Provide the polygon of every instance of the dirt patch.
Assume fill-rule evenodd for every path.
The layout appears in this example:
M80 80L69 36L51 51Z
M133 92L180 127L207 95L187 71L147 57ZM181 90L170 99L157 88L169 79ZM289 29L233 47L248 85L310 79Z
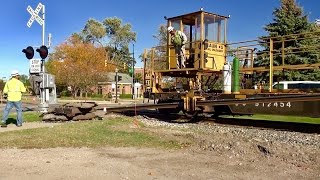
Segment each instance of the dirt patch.
M191 151L186 149L173 151L158 150L154 149L120 148L107 147L100 149L92 149L82 148L78 149L70 148L40 149L31 149L27 150L13 149L9 149L1 150L0 161L3 166L0 179L22 179L26 177L29 179L87 179L91 178L96 179L253 179L319 179L319 172L315 165L307 164L299 166L287 162L275 157L269 157L265 156L255 157L242 156L238 157L224 154L213 154L212 152L200 151Z
M261 138L249 138L243 135L235 134L231 131L196 131L186 128L180 129L169 127L147 127L144 130L162 137L169 137L178 140L184 144L183 148L178 150L164 150L145 148L121 148L107 147L95 149L87 148L64 148L42 149L1 149L0 160L2 167L1 179L48 179L160 179L272 179L320 179L320 151L318 147L313 145L293 143L285 143L281 140L277 141L272 141ZM49 127L58 124L37 123L24 123L24 128L44 127L45 126ZM13 126L8 126L7 130L14 129L21 129ZM128 131L138 127L133 125L127 128ZM315 133L314 138L317 140L320 136Z

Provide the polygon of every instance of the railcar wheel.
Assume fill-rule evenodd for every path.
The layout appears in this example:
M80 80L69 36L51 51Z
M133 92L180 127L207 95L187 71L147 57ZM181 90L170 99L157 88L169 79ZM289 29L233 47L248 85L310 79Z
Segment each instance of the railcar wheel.
M183 111L184 115L189 118L193 118L197 117L200 112L199 111L189 112Z

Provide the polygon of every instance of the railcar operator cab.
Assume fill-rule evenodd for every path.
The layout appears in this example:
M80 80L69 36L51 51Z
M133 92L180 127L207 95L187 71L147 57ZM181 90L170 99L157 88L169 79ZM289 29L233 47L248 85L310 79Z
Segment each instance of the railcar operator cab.
M200 70L205 71L221 71L226 61L226 44L227 40L226 36L227 26L227 21L228 17L223 16L203 11L196 12L179 16L170 18L167 18L167 23L168 27L171 26L175 29L184 32L188 39L186 46L186 51L185 55L186 59L186 69L177 69L177 59L175 53L175 49L170 41L171 37L170 33L168 33L168 45L167 50L168 56L169 71L192 71L192 70L196 71Z

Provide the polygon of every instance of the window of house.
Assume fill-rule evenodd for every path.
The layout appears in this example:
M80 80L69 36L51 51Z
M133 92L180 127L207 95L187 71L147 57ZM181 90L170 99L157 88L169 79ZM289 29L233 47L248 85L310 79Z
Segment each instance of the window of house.
M149 85L150 85L150 80L146 80L146 84Z

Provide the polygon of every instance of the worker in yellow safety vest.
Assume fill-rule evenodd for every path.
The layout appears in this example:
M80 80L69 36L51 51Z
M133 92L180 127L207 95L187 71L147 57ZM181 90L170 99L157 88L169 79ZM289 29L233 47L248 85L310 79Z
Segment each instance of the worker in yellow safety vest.
M185 64L186 59L185 52L185 45L187 42L187 37L183 32L179 30L175 30L171 25L169 28L168 26L168 32L170 33L171 37L171 44L174 45L175 49L175 51L177 62L177 69L187 68L186 67L186 62Z
M11 109L14 107L16 108L17 113L17 117L16 121L17 121L16 125L19 127L22 126L23 121L22 116L22 103L21 101L22 97L22 93L26 92L26 89L23 83L19 80L20 76L18 71L14 70L11 74L11 79L7 82L6 83L3 90L4 95L7 96L7 103L5 108L4 111L1 124L1 127L7 127L7 122L6 122Z

